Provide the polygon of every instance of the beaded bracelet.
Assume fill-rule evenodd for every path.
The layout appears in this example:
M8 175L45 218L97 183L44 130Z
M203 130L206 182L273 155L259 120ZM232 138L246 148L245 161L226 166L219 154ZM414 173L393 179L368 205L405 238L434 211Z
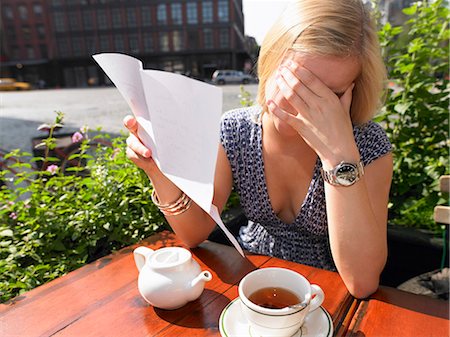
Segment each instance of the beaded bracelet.
M179 198L173 202L168 204L161 204L157 196L155 189L153 189L151 196L153 202L160 210L165 216L174 216L179 215L187 211L191 207L192 201L183 191Z

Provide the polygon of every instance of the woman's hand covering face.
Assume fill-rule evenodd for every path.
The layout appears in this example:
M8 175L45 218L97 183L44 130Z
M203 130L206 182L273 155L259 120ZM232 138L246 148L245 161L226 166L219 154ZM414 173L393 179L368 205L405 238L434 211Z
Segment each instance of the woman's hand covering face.
M346 142L354 143L353 136L353 129L350 116L350 109L352 98L352 91L355 83L351 83L341 92L334 92L317 77L313 72L293 61L289 60L279 67L275 76L275 80L278 90L274 97L267 102L269 111L281 120L287 123L301 135L306 142L322 159L332 156L336 149L344 147Z

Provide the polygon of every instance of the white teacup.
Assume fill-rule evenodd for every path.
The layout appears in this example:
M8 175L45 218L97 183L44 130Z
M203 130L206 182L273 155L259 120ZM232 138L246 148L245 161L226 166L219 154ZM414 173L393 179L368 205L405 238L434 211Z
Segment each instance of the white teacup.
M242 311L249 323L252 330L259 336L291 336L300 329L309 313L320 307L324 299L324 294L321 288L316 284L311 285L307 279L297 272L283 268L262 268L249 273L239 282L239 295ZM249 299L255 292L265 288L282 288L296 295L300 301L299 305L295 307L287 307L276 309L263 306L253 302Z

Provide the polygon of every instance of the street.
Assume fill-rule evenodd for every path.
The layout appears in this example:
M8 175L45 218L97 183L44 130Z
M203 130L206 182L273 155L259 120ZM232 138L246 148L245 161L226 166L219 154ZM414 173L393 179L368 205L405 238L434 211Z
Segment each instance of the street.
M54 111L62 111L65 116L64 120L65 126L62 132L77 132L81 126L87 125L91 130L101 127L103 131L114 135L126 130L122 123L123 117L131 112L127 104L115 87L104 87L100 88L38 90L23 92L0 92L0 148L8 151L18 148L31 153L31 138L44 135L35 129L41 124L53 122L56 115ZM240 85L226 85L221 87L223 91L223 112L240 106ZM257 84L245 85L245 90L249 92L254 99L256 96Z

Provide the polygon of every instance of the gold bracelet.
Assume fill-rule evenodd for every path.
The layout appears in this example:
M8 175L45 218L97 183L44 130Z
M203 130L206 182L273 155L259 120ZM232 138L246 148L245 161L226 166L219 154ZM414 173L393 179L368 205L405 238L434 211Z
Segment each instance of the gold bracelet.
M179 215L185 212L190 208L192 204L192 200L183 192L181 194L179 198L173 202L168 204L161 204L157 196L155 189L153 189L151 196L153 202L160 210L165 216L172 216Z

